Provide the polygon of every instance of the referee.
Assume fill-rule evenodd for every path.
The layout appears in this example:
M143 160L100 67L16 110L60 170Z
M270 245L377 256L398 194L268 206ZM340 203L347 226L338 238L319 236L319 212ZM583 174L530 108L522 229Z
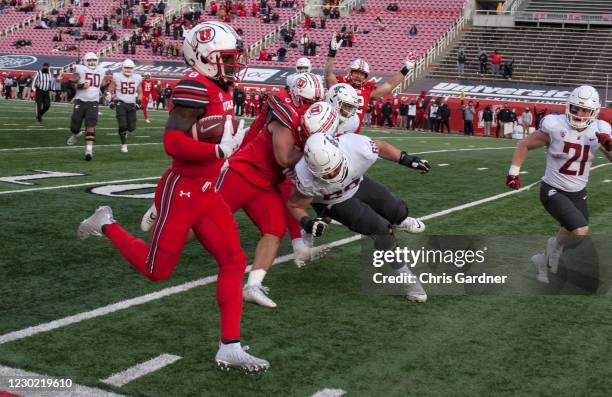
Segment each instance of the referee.
M36 91L35 97L36 107L36 119L38 123L42 123L42 116L47 112L50 107L50 96L49 92L55 90L56 82L56 78L49 72L49 63L44 63L41 71L37 72L32 84Z

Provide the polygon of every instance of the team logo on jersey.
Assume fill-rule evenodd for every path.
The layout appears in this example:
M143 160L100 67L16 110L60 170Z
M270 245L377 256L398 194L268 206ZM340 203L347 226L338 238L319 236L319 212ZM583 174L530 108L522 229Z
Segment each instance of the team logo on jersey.
M208 27L206 27L198 31L198 32L196 36L198 41L202 43L206 43L212 41L215 36L215 32L212 28Z

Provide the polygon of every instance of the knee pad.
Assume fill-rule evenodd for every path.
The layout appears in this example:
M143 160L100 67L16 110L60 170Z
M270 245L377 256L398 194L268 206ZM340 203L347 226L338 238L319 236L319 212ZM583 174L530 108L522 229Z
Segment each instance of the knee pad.
M86 134L85 141L94 142L95 140L95 131L87 131Z

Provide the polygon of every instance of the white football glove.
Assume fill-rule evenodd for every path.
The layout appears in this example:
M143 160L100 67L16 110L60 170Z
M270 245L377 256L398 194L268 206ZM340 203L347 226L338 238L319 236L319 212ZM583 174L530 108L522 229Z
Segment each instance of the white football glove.
M331 50L336 51L341 47L343 40L341 39L338 40L338 34L336 33L334 33L331 40L329 45Z
M231 156L240 146L244 138L246 131L248 131L248 127L244 129L244 121L245 120L241 119L238 126L236 134L234 134L232 120L232 116L228 115L225 122L224 127L224 132L220 143L216 146L218 146L217 154L219 158L227 158Z
M404 65L408 70L412 70L415 67L417 58L415 53L411 51L411 52L408 53L404 60Z

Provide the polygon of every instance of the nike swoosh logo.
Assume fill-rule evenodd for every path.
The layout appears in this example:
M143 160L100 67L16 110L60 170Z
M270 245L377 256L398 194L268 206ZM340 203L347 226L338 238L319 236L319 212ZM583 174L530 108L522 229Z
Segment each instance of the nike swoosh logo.
M206 128L201 130L200 133L204 133L214 128L215 128L221 124L219 123L215 123L217 124L214 124Z

